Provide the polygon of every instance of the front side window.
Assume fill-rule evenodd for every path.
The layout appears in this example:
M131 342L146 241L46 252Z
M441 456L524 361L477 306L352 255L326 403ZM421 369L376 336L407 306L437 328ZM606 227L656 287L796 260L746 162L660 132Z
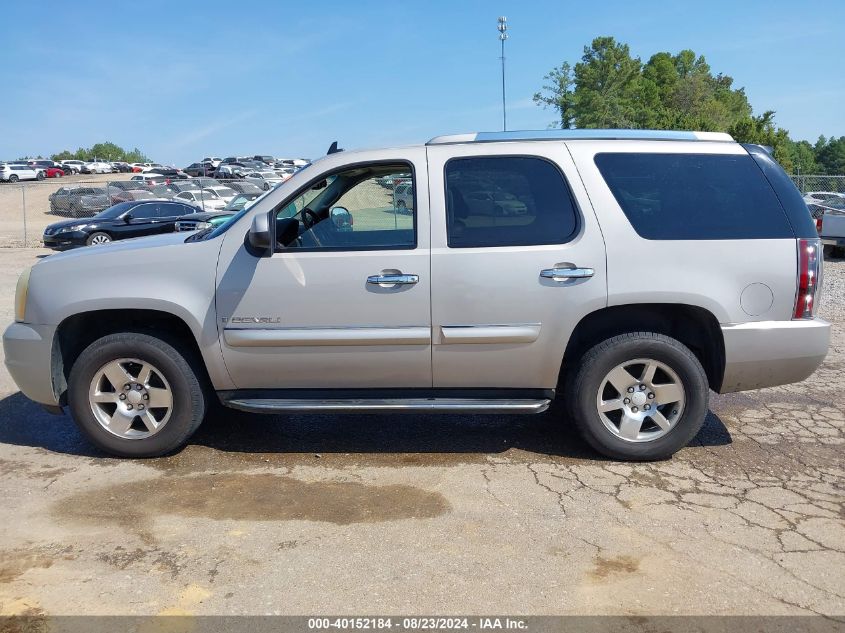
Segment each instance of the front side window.
M474 157L458 158L448 161L445 168L447 227L447 240L449 248L524 246L565 243L574 237L578 227L578 215L567 183L557 166L541 157Z
M415 204L400 204L392 190L380 185L380 179L388 175L411 179L411 169L407 163L366 165L348 168L325 177L297 195L277 210L277 243L279 250L301 249L322 250L414 249L416 245L416 223Z

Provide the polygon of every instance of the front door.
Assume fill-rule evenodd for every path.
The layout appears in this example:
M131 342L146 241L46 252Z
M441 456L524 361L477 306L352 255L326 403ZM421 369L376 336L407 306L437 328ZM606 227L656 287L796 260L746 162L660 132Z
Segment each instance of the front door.
M484 143L428 147L431 202L433 367L433 387L555 388L566 344L574 327L583 316L606 305L606 272L604 243L596 219L566 146L560 142L530 143L530 153L512 143Z
M217 306L218 326L226 367L238 389L431 387L430 261L427 180L424 148L380 153L380 161L344 165L334 156L308 168L309 180L279 202L273 211L277 217L277 251L270 257L258 257L245 249L243 234L226 233L218 270ZM396 209L390 175L417 180L417 197L410 212Z

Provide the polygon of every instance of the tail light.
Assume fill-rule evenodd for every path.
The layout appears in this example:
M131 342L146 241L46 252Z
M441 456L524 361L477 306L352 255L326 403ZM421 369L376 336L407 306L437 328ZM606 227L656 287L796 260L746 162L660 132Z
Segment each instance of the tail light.
M816 228L819 235L821 235L822 231L823 216L819 216L819 217L815 219Z
M814 317L817 305L817 295L821 285L820 259L819 255L821 244L819 239L798 239L798 285L793 316L794 319L810 319Z

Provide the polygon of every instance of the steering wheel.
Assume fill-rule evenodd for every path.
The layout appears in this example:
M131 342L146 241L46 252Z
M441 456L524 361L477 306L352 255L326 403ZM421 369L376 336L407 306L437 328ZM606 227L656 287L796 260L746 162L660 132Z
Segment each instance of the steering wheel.
M311 229L315 225L321 221L320 217L316 212L306 206L301 212L302 221L305 228L307 230Z

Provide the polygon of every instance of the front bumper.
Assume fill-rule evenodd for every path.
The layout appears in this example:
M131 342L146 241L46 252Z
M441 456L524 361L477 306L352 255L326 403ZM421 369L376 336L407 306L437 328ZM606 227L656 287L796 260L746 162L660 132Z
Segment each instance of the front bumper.
M778 321L764 321L722 326L726 359L724 375L720 393L748 390L799 382L810 376L819 366L827 354L830 337L830 323L817 318L810 320Z
M43 235L42 240L45 247L55 249L59 249L77 246L83 246L86 244L87 234L80 231L66 231L48 235Z
M58 395L54 393L53 380L53 343L56 326L27 324L15 322L8 326L3 335L3 344L6 366L13 379L22 392L33 401L52 407L58 406L59 400Z

